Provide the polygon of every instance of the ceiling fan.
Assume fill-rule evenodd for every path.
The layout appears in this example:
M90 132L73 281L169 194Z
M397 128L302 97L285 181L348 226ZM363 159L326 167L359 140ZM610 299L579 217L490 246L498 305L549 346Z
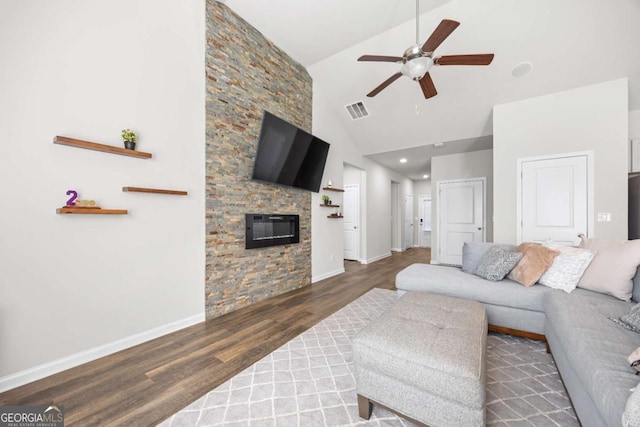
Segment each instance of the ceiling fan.
M494 58L494 54L472 54L456 55L434 56L434 52L440 45L461 23L446 19L441 22L424 44L419 45L419 0L416 0L416 44L405 50L402 57L396 56L366 55L361 56L357 61L388 62L403 63L401 70L393 75L367 94L368 97L374 97L397 79L404 75L419 83L425 98L430 98L438 94L429 72L434 65L440 66L459 65L489 65Z

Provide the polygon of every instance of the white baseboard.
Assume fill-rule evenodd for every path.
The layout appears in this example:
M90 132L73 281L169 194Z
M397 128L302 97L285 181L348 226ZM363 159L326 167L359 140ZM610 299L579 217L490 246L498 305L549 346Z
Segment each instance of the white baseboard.
M389 252L384 254L383 254L373 258L365 260L362 260L361 263L365 264L369 264L374 262L391 256L391 252Z
M142 343L193 325L205 321L205 312L186 318L108 343L30 368L2 377L0 377L0 393L60 372L117 352Z
M441 263L437 260L433 259L430 261L430 264L439 264Z
M401 248L391 248L391 251L394 252L402 252L405 250Z
M312 277L312 283L315 283L322 280L339 275L340 274L345 273L345 269L341 268L333 271L315 276Z

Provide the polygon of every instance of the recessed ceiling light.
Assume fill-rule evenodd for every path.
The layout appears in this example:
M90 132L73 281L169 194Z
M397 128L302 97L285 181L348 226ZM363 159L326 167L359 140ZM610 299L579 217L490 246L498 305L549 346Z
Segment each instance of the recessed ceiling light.
M429 176L430 175L426 174L424 175L423 176L424 180L425 179L429 178Z
M401 158L400 161L400 163L407 163L407 159L405 158Z
M522 77L530 72L532 68L532 63L528 62L522 62L515 65L512 70L512 75L517 78Z
M444 143L440 142L436 143L434 143L433 146L435 148L440 148L444 147Z

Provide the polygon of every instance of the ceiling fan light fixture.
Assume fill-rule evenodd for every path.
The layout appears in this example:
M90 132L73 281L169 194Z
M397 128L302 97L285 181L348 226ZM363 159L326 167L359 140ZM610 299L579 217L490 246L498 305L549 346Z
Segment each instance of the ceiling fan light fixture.
M433 58L426 56L422 56L417 58L412 59L404 63L401 70L402 74L414 80L418 80L422 78L430 69L433 65Z

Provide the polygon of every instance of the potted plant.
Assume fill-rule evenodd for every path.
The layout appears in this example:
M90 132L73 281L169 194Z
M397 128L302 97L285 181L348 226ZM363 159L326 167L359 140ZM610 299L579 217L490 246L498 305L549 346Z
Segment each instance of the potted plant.
M123 129L121 133L122 139L123 137L125 147L126 149L135 150L135 145L137 138L136 133L130 129Z
M329 205L330 204L330 200L329 196L325 194L325 195L322 196L322 199L325 205Z

